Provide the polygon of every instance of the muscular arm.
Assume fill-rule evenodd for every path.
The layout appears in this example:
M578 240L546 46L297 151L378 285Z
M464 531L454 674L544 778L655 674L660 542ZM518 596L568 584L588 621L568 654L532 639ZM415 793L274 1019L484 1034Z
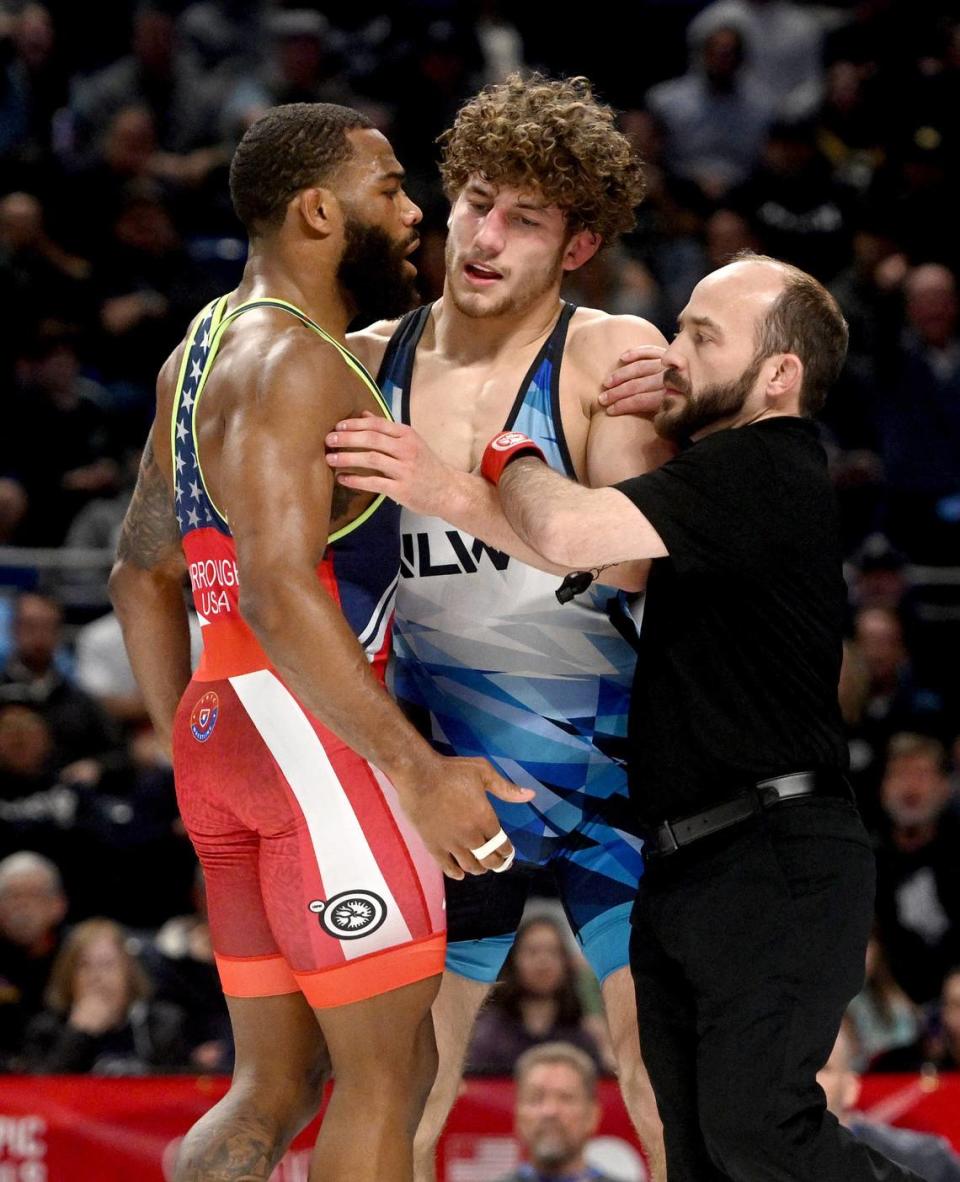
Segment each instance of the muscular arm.
M300 336L294 347L272 349L230 415L222 447L219 495L227 511L237 551L241 611L285 683L310 713L392 780L402 802L446 871L456 877L481 868L469 850L479 847L498 827L484 790L518 802L532 795L505 783L482 761L442 760L410 724L380 684L347 621L315 575L330 530L333 476L324 459L323 436L338 416L355 407L362 387L329 345Z
M649 521L624 494L613 488L589 489L568 480L550 469L538 459L521 457L508 465L499 482L500 500L509 523L525 541L551 561L577 569L592 569L633 559L649 559L666 556L667 550L660 536Z
M554 563L526 543L506 518L495 489L475 473L464 473L439 460L412 428L373 418L343 422L326 439L327 446L360 449L329 454L328 463L335 468L357 466L371 469L380 475L340 475L337 480L346 487L382 492L415 512L437 516L514 558L549 573L563 574L583 567ZM598 317L572 335L565 364L572 372L571 385L590 418L586 445L585 482L595 488L655 468L672 454L672 448L657 437L649 421L627 415L614 420L605 414L599 400L604 375L629 342L662 347L665 339L654 326L636 317ZM604 582L630 590L640 590L646 581L647 563L630 563L604 572Z
M333 479L324 459L323 436L338 411L357 403L358 382L331 348L320 341L305 343L301 338L297 346L280 350L282 355L268 361L255 387L238 400L228 423L222 449L220 491L237 548L242 613L280 674L306 708L359 753L391 777L406 780L417 766L431 762L433 753L383 691L348 623L315 575L330 529Z
M183 591L185 569L169 476L170 458L163 409L169 405L167 394L176 357L167 362L158 380L158 415L147 439L134 492L122 528L109 585L111 599L122 627L127 653L159 740L169 753L173 721L179 700L191 677L189 625Z

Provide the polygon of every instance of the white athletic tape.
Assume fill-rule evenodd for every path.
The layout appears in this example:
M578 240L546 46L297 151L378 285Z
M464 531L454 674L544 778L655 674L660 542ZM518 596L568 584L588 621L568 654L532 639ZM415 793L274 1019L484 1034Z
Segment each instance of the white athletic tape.
M477 859L481 861L495 851L508 840L507 836L501 827L496 834L481 846L470 851Z
M514 861L516 852L514 848L511 852L506 861L498 867L493 868L493 873L502 873L508 870L512 865Z

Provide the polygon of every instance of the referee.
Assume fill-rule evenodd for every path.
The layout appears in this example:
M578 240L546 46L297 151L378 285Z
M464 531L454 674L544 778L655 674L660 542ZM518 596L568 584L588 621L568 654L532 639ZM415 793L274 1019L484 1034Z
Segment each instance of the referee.
M664 399L654 421L659 433L688 446L659 470L595 491L567 481L538 460L533 445L514 432L498 436L487 448L481 470L499 487L503 508L516 531L548 560L581 571L644 556L653 559L640 638L629 733L631 797L649 861L634 910L631 950L643 1050L664 1125L670 1182L853 1182L917 1178L850 1136L827 1110L815 1076L829 1056L845 1007L861 985L875 888L873 856L844 775L847 753L836 699L845 601L837 511L812 415L820 408L846 354L847 327L833 298L808 274L769 258L749 255L709 275L696 287L662 358Z

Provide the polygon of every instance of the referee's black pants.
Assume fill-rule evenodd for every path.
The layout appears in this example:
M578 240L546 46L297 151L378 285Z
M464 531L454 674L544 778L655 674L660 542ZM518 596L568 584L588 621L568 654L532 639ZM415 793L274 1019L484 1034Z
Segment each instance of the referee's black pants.
M918 1179L848 1134L828 1112L815 1076L830 1054L844 1010L863 983L865 948L873 914L875 886L874 856L854 805L839 799L817 797L781 804L721 834L697 842L672 855L650 861L634 908L631 952L642 1047L664 1127L669 1182L855 1182Z

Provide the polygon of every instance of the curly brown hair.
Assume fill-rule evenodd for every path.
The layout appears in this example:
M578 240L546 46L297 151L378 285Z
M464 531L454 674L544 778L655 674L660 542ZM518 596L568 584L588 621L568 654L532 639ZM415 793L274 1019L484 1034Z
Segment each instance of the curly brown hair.
M441 173L447 195L454 199L474 174L492 184L534 191L566 213L570 230L590 229L607 243L634 226L634 210L644 196L645 182L641 163L626 136L617 129L614 110L595 99L590 82L584 76L552 80L538 73L526 78L514 73L502 83L488 86L461 108L452 127L438 139L442 147Z

